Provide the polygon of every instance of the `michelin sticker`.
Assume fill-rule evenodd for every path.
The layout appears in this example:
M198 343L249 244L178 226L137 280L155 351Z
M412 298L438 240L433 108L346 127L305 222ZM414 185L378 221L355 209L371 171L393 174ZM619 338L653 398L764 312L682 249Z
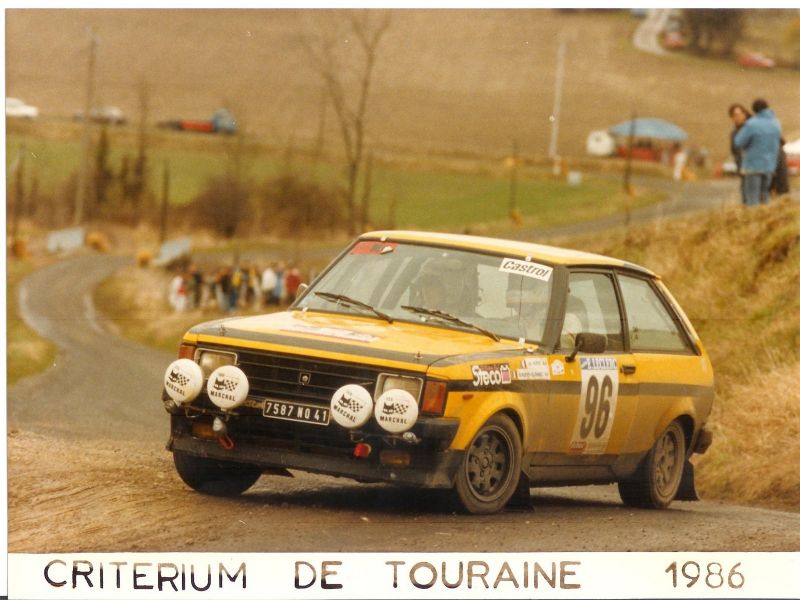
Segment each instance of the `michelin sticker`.
M242 370L232 365L224 365L214 370L209 377L206 388L209 397L214 404L224 410L229 410L242 405L245 401L249 392L249 383L246 376Z
M617 359L609 357L580 357L581 379L581 391L578 415L573 431L569 449L570 453L583 454L603 454L606 450L614 421L619 389L619 381Z
M391 433L402 433L409 430L415 424L418 414L418 408L416 400L408 391L400 389L392 389L383 393L375 404L375 417L378 423L382 428Z
M349 384L339 388L333 395L331 401L331 414L336 422L343 427L350 429L362 427L369 419L373 411L373 401L369 392L361 386L354 384Z
M529 277L543 281L549 281L553 272L553 268L545 265L512 258L504 258L500 266L500 271Z
M202 388L203 376L200 366L195 362L187 358L182 358L174 361L169 365L165 373L164 382L165 389L170 398L177 404L187 403L193 401L199 394Z
M516 371L516 379L521 380L550 380L550 370L546 357L530 357L522 360L520 367Z
M511 384L512 380L511 374L511 370L508 364L493 364L491 365L474 365L472 368L473 379L472 383L474 387L501 385L506 385Z
M298 333L302 333L361 342L372 342L381 338L372 335L334 327L319 327L310 325L294 324L282 328L283 331L288 331Z

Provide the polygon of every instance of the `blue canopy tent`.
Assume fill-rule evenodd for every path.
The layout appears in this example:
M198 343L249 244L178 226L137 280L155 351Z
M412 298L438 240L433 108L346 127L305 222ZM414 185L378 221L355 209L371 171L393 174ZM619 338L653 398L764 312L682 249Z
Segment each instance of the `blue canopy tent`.
M662 119L654 118L638 118L620 123L609 128L609 132L614 136L627 137L632 135L637 138L646 138L679 142L686 140L688 136L684 130L676 125Z

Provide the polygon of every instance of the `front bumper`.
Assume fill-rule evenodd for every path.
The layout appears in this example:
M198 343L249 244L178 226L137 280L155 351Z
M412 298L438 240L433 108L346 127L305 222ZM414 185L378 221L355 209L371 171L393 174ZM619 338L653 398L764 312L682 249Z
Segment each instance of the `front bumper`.
M456 472L463 459L464 451L447 449L456 433L459 423L457 419L421 418L412 430L421 441L418 445L407 444L399 440L389 443L379 436L364 432L357 435L374 447L372 453L367 458L357 458L352 455L353 441L351 448L340 446L328 449L318 446L308 446L300 442L295 444L277 443L266 436L261 437L250 435L238 437L234 431L230 437L234 446L227 450L218 440L192 436L191 420L173 414L168 450L212 459L245 463L268 469L272 468L295 469L315 473L352 478L366 482L391 482L429 488L449 488L453 486ZM381 465L380 456L382 450L407 451L411 458L409 466Z

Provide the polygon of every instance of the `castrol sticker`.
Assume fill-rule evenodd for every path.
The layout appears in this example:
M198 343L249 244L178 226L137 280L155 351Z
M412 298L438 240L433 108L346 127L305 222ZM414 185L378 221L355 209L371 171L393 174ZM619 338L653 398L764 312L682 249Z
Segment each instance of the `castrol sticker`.
M245 374L241 369L232 365L224 365L213 371L209 377L206 388L209 397L215 405L224 410L229 410L237 407L243 404L247 398L249 391L249 383Z
M504 258L499 269L502 272L516 274L544 281L549 281L553 272L553 268L549 266L527 261L511 258Z
M164 378L164 386L167 393L172 400L178 404L188 403L194 400L199 394L202 388L203 376L202 371L199 365L186 357L173 361L166 370Z
M472 383L474 387L482 387L500 385L507 385L512 383L511 369L508 364L494 364L490 365L474 365L471 370L473 377Z
M411 429L418 419L418 407L415 399L408 391L400 389L393 389L383 393L377 401L375 407L375 417L378 423L382 428L391 433L402 433Z
M373 410L373 401L369 392L361 386L354 384L349 384L339 388L333 395L331 401L331 414L335 422L344 427L349 429L362 427L369 420Z

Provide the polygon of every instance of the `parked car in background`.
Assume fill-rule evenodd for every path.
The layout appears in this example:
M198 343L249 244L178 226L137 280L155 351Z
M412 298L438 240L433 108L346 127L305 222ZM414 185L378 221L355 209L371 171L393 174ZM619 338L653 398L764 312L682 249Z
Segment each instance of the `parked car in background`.
M157 125L160 128L203 133L234 135L237 130L237 121L227 109L218 109L209 120L198 120L176 119L159 122Z
M178 474L189 487L211 495L237 495L248 489L263 473L287 475L287 468L382 483L449 489L467 513L494 513L511 501L530 502L530 487L617 482L622 502L634 507L665 508L674 500L696 500L690 455L705 452L712 440L706 426L714 394L711 362L694 329L659 277L647 269L621 260L548 246L488 238L421 232L383 231L360 235L284 312L198 324L184 335L177 359L166 368L162 400L171 422L169 445Z
M755 52L746 52L738 54L737 58L737 63L741 66L757 68L774 68L775 64L775 61L761 53Z
M787 156L787 166L790 174L795 175L800 174L800 138L786 143L783 148Z
M115 125L120 125L126 123L127 119L123 111L119 108L115 106L102 106L92 108L89 113L90 118L93 122L110 124ZM84 111L79 111L73 114L73 120L81 122L84 118Z
M9 118L34 119L38 117L39 111L37 107L29 105L19 98L7 97L6 100L6 117Z

